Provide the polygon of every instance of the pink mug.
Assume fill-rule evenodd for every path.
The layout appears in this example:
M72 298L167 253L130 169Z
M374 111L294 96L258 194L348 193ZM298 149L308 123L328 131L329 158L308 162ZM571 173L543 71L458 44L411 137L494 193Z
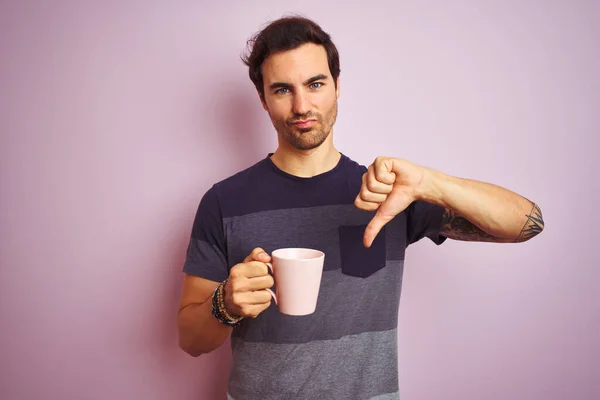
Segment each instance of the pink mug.
M272 251L272 263L267 263L273 274L276 285L277 294L268 289L281 313L298 316L312 314L316 308L324 262L324 253L318 250L302 248L284 248Z

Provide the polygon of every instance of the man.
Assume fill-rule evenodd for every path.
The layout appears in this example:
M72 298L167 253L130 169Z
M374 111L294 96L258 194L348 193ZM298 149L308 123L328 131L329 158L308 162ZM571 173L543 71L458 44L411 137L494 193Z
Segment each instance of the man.
M255 165L213 186L202 198L196 215L184 269L186 274L178 318L180 347L194 357L218 348L230 335L233 357L227 394L229 399L399 399L397 359L397 334L398 312L405 248L425 236L439 245L446 239L497 242L524 242L542 231L544 224L539 206L508 190L490 184L451 177L400 158L380 157L366 169L334 149L333 136L340 86L338 53L330 38L318 25L307 19L289 17L273 22L254 37L252 51L245 60L263 106L269 115L278 135L278 149ZM266 265L273 250L285 247L306 247L324 251L325 263L316 312L300 317L280 314L266 289L275 285Z

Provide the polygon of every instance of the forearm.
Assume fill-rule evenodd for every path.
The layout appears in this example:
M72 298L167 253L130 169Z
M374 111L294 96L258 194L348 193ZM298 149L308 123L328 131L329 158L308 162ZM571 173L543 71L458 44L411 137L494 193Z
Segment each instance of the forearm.
M178 316L179 346L190 355L195 356L210 352L221 346L231 333L232 328L220 323L212 314L212 298L209 299L203 303L193 303L180 310Z
M507 189L492 184L466 179L452 177L425 167L423 182L418 192L418 197L425 201L443 206L453 214L445 217L448 223L461 224L460 216L465 218L476 227L497 240L493 241L518 242L528 240L543 230L543 222L540 208L529 200ZM467 237L460 237L460 235L468 235L468 231L446 227L446 231L452 231L456 234L458 239L471 240Z

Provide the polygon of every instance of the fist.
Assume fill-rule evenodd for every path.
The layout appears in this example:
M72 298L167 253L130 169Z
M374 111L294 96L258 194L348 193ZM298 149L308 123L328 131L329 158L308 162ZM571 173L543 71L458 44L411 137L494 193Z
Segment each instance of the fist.
M361 189L353 204L360 209L368 211L377 211L365 230L363 242L366 247L370 247L373 241L381 229L398 214L408 207L417 197L418 189L422 182L424 174L422 167L405 160L386 157L378 157L368 168L367 172L363 175Z
M245 258L243 262L232 267L228 280L225 286L225 305L228 312L233 316L238 316L254 318L270 306L272 297L269 292L264 289L271 288L274 284L274 279L269 273L268 267L265 263L270 262L271 258L262 248L255 248L250 255Z

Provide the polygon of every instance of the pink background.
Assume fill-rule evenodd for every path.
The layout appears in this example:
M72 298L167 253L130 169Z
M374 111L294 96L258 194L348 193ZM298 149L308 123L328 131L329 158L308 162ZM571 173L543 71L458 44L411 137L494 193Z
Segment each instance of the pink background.
M187 356L176 345L176 319L185 250L198 200L212 183L254 163L275 148L275 134L239 58L247 38L265 22L288 12L301 12L321 23L332 35L341 53L342 86L335 143L344 153L367 165L380 154L401 157L459 176L490 181L510 188L540 203L548 228L539 238L521 245L450 243L438 248L423 240L409 250L400 315L400 381L403 400L471 399L501 400L600 399L600 271L597 253L599 183L597 162L600 120L600 7L597 1L547 1L369 2L359 6L305 1L301 9L286 1L161 2L73 1L4 1L0 7L0 176L1 180L0 249L0 397L4 400L55 399L217 399L224 393L229 360L229 346L197 359Z

